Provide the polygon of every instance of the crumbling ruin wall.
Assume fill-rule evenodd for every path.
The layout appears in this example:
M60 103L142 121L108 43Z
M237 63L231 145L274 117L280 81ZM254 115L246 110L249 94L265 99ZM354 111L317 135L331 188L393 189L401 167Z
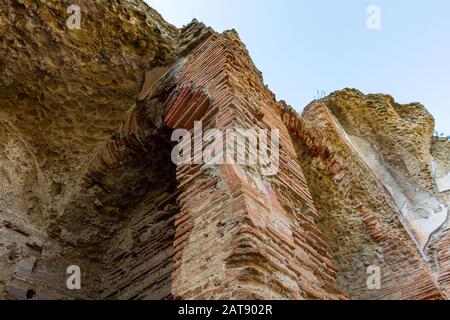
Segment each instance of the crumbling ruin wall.
M347 134L330 112L325 103L317 102L308 106L301 117L285 106L283 116L295 139L299 158L303 166L311 192L319 213L319 227L324 234L333 255L335 264L339 270L338 277L338 285L353 299L434 299L442 297L440 290L434 281L428 266L424 261L416 244L410 237L390 195L351 143ZM372 266L380 269L381 277L381 288L377 290L370 289L367 284L368 272Z
M122 167L117 163L100 164L110 175L98 180L100 184L92 183L91 175L103 159L112 153L105 146L112 145L108 140L116 140L127 111L135 105L141 90L150 85L181 56L186 54L213 32L197 21L180 31L166 22L142 1L84 1L79 4L81 11L81 29L70 30L66 25L70 1L45 2L22 0L10 0L0 4L0 73L1 143L0 182L0 220L0 298L22 299L33 298L95 298L101 296L102 284L103 254L111 237L130 219L137 219L138 204L145 196L157 198L158 193L171 192L175 180L169 178L174 169L152 166L148 157L156 161L155 153L162 151L161 144L170 150L166 131L156 133L150 153L131 153L123 157ZM66 268L74 264L80 266L83 273L82 291L69 291L66 286ZM158 179L165 182L151 191L147 184ZM103 189L101 183L114 185L110 190ZM132 147L121 141L119 149ZM169 163L165 157L163 163Z
M204 134L211 128L222 129L246 128L280 129L282 146L279 173L270 179L261 174L260 166L246 166L236 163L226 163L217 165L193 164L177 166L180 211L176 218L175 251L175 270L172 283L174 296L191 299L207 298L222 299L254 298L263 299L336 299L345 297L334 285L335 272L328 252L314 221L315 209L287 130L278 115L278 106L273 95L262 83L260 73L256 70L236 34L230 32L223 35L211 37L198 48L182 64L167 73L172 76L163 78L145 100L150 106L156 98L164 100L166 113L163 120L173 129L188 128L195 134L194 121L202 120ZM212 140L203 147L209 148L219 141Z
M448 194L439 188L443 176L445 180L445 164L449 158L449 154L445 147L448 142L444 141L441 148L436 148L437 140L431 137L434 130L434 119L422 105L415 103L403 105L396 103L392 97L384 95L364 95L358 91L349 89L331 94L324 102L348 135L351 144L384 186L393 200L405 227L416 242L434 277L440 279L439 284L442 290L446 291L442 276L448 272L447 253L442 248L448 243L449 211ZM433 154L438 159L434 161Z
M450 298L450 241L450 215L446 222L441 228L442 232L436 232L431 238L427 250L427 254L430 258L434 272L447 297ZM447 205L450 209L450 190L448 186L450 167L450 141L434 137L431 150L434 178L436 183L437 193L436 193Z
M449 283L448 230L448 142L430 139L434 121L420 104L398 105L390 97L377 95L367 97L352 89L339 92L309 106L301 117L284 103L276 101L234 30L219 34L195 20L180 31L166 22L141 1L82 1L82 29L70 30L66 27L68 1L42 2L27 0L6 0L0 7L0 74L0 299L429 299L448 298ZM279 133L279 158L250 164L224 158L224 163L174 163L172 134L183 128L195 139L203 135L206 141L196 155L216 150L222 140L207 130L212 129L262 129ZM72 264L82 267L82 290L68 290L66 268ZM367 290L367 266L381 267L381 290ZM253 151L244 139L236 143L250 155ZM199 133L195 128L195 121L203 123Z

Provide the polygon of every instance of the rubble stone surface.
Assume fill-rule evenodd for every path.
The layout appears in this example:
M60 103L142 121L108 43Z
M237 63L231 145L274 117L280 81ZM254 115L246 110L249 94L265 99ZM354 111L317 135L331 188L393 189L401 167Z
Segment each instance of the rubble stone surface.
M115 0L81 1L81 30L72 30L67 27L69 1L4 0L0 8L0 299L392 299L450 299L450 234L448 209L450 205L450 141L432 137L435 121L420 103L401 105L388 95L366 95L354 89L343 89L309 105L301 115L283 101L277 101L234 30L219 34L196 20L180 30L170 25L155 11L139 0ZM208 129L262 129L279 132L279 157L275 174L266 174L271 163L242 164L237 161L218 163L173 163L172 155L176 142L171 139L176 129L184 129L196 136L195 123L202 122L202 134L208 141L201 151L213 150L220 142L208 136ZM75 265L81 268L81 289L69 290L67 268ZM381 288L370 288L368 270L374 266L380 269ZM245 140L237 140L237 147L247 148Z

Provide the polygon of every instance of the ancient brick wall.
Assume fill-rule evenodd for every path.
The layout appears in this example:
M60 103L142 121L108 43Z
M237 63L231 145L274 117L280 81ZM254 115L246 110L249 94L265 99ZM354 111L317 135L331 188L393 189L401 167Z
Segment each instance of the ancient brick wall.
M138 0L86 2L85 28L71 32L65 28L67 1L47 2L8 0L0 5L0 29L7 32L0 40L0 299L447 299L449 297L449 190L442 190L449 168L448 143L432 139L433 119L421 104L400 105L387 95L365 95L349 88L309 105L301 116L268 89L235 30L218 34L195 20L180 31L167 23L153 10ZM240 162L239 152L250 158L258 153L242 130L265 130L269 157ZM176 142L171 138L182 128L193 138L177 142L179 147L191 145L192 163L173 162ZM66 267L77 264L82 270L81 290L68 290ZM369 266L381 268L381 288L372 291L367 284ZM210 154L223 159L220 163L209 163L203 156ZM235 134L229 141L228 130ZM215 152L226 147L225 154ZM229 147L239 154L228 153Z
M265 88L247 53L236 36L231 33L224 36L213 37L203 44L191 55L176 79L177 99L168 99L168 119L176 125L189 128L194 120L202 120L203 128L255 128L278 129L281 133L280 173L269 179L262 177L257 167L250 168L236 164L227 164L216 166L179 166L177 176L181 193L179 200L181 209L175 242L176 246L176 270L173 284L176 296L187 298L203 298L328 299L344 297L334 286L335 271L322 237L314 222L315 210L291 141L287 130L278 115L279 108L272 93ZM184 94L184 87L194 88L197 93ZM203 119L196 112L205 113ZM209 97L209 103L204 102L205 96ZM208 108L202 112L202 105Z
M324 103L318 102L310 105L304 112L301 118L292 110L285 107L282 116L297 144L298 154L307 176L308 183L320 216L319 227L323 232L339 270L338 284L351 298L360 299L440 299L444 297L440 286L434 281L434 277L419 248L407 232L408 228L400 219L398 211L390 195L376 176L363 160L348 138L347 134L330 112ZM380 290L369 290L367 286L367 271L369 266L379 266L382 277L382 285Z

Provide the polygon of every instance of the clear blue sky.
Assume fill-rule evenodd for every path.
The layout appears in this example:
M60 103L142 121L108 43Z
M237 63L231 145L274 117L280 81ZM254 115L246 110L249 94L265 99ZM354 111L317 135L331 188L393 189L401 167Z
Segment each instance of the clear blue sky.
M327 0L145 0L148 4L160 12L168 22L181 27L196 18L218 31L235 28L246 44L257 67L263 72L265 81L279 99L283 99L300 111L314 98L317 90L323 90L327 93L347 87L354 87L366 93L390 93L399 103L422 102L435 117L438 130L450 135L450 0L347 0L343 1ZM368 30L366 23L369 16L366 9L371 5L378 5L381 10L381 30Z

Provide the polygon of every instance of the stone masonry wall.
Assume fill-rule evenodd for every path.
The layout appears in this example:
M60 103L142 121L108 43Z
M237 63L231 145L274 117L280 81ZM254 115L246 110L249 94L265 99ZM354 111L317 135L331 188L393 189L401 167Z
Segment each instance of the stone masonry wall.
M421 104L398 105L390 95L365 95L355 89L344 89L309 105L301 116L269 90L235 30L219 34L196 20L179 30L166 22L158 13L139 0L79 1L83 16L81 30L69 30L66 25L68 1L7 0L0 3L0 215L0 299L316 299L448 299L450 286L449 241L449 142L431 138L434 120ZM248 157L256 154L255 147L242 130L266 130L269 156L252 163L239 161L228 149L239 150ZM78 265L82 272L81 290L67 289L67 266ZM371 291L367 285L369 266L380 267L382 288ZM173 163L175 146L190 147L194 162ZM180 129L190 133L192 139L172 140ZM202 156L208 154L224 160L220 163L210 163Z

